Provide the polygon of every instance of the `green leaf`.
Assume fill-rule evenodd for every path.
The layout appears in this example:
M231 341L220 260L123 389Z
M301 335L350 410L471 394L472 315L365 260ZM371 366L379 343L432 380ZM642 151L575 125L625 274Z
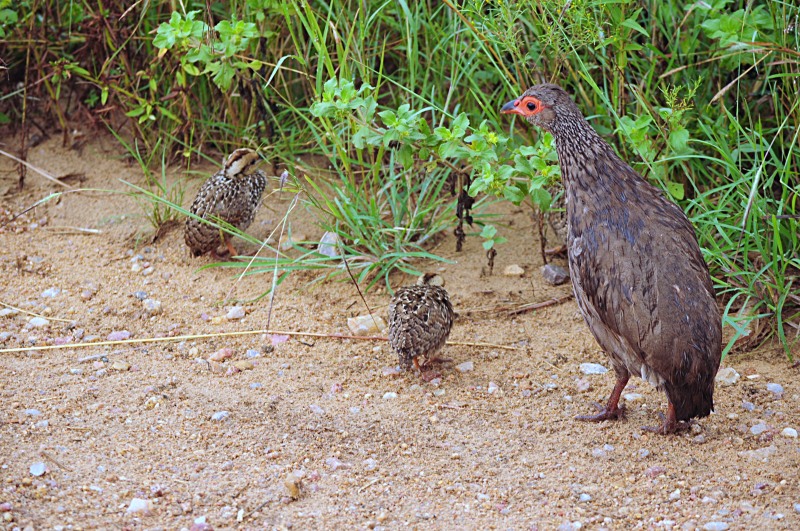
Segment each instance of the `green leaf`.
M486 226L485 224L480 235L483 238L492 238L496 235L497 231L496 227L492 226L494 225L487 224Z
M398 159L406 170L410 169L413 165L414 162L413 149L411 145L407 144L402 146L397 152L397 157Z
M464 136L469 125L469 119L466 113L462 112L454 121L451 127L452 136L459 138Z
M621 25L628 28L638 32L645 36L648 40L650 37L649 33L633 18L629 18L622 22Z
M667 191L673 198L677 200L681 200L685 198L685 193L683 184L677 182L667 181L666 183Z

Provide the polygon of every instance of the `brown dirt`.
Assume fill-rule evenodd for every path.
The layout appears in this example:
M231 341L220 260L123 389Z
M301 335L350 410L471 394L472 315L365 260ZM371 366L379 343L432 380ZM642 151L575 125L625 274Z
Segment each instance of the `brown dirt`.
M743 375L736 385L716 389L716 412L685 434L666 437L643 433L639 426L656 424L666 397L634 378L625 393L640 393L624 421L590 425L572 418L592 411L592 401L604 401L613 384L613 374L583 376L580 362L607 363L572 302L512 317L497 309L569 294L569 287L551 288L540 281L537 243L527 213L506 207L503 218L510 241L500 247L494 276L480 275L486 259L477 238L468 239L464 252L455 254L452 234L436 250L457 263L433 267L444 276L459 316L450 339L508 345L517 350L448 345L441 383L425 383L412 374L383 375L397 361L384 342L293 337L264 355L262 335L0 354L0 504L0 527L40 529L180 529L203 517L216 529L434 528L567 528L702 527L710 522L726 522L731 528L800 529L799 440L780 435L785 427L800 429L799 374L774 347L722 361ZM136 203L127 196L95 193L65 194L0 230L2 302L50 319L48 327L27 329L28 314L0 317L0 349L72 341L81 328L84 340L127 329L136 338L262 329L267 322L268 298L245 305L248 315L239 321L225 320L229 296L247 300L263 292L272 280L268 274L236 279L228 269L197 269L210 259L190 259L178 229L151 246L138 237L149 230ZM272 315L273 329L335 334L347 332L346 318L365 312L355 290L346 282L311 283L312 275L299 273L280 285ZM113 140L100 139L79 153L62 149L57 139L31 149L29 161L53 174L86 173L84 187L127 190L119 179L142 183L139 168L123 163ZM3 198L3 208L15 213L57 188L31 173L24 192ZM269 196L250 232L264 239L285 213L290 197ZM297 209L290 218L294 231L317 237L310 215ZM251 370L226 374L232 360L245 360L248 348L260 352ZM140 290L162 303L162 314L150 317L134 294ZM201 361L225 346L235 353L221 368ZM371 306L385 315L388 294L378 289L366 295ZM134 497L151 502L150 514L126 512ZM1 160L3 186L14 185L13 163ZM526 268L522 279L502 276L503 267L515 263ZM132 270L135 253L155 269L149 276ZM192 177L183 203L188 204L202 180ZM784 385L781 398L765 388L769 381ZM34 477L29 467L43 461L48 472ZM769 429L756 437L749 429L762 420ZM40 296L49 287L62 290L54 299ZM456 365L472 360L473 371L459 372ZM211 420L220 411L230 412L226 421ZM79 233L74 227L100 230L99 234ZM775 451L762 460L752 450ZM287 487L289 473L303 477Z

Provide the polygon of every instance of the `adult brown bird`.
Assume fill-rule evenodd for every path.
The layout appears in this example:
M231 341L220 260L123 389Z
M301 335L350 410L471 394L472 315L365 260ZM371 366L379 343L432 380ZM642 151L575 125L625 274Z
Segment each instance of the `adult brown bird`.
M638 375L667 393L668 409L661 426L647 429L667 434L676 431L679 422L708 415L713 407L714 380L721 358L721 323L710 273L704 261L692 226L682 210L623 161L586 121L578 107L564 90L553 84L535 85L502 107L501 113L517 114L554 136L565 189L568 232L567 239L569 265L575 296L585 320L597 341L610 358L618 379L606 405L598 414L577 417L582 420L599 421L622 417L623 411L618 402L631 374Z
M399 363L403 369L408 369L413 363L419 373L423 373L418 359L421 356L430 362L437 352L444 346L449 335L455 318L455 314L447 292L442 285L443 281L439 275L427 273L419 277L416 285L403 287L397 290L389 305L389 341L392 348L398 355Z
M223 169L208 179L201 187L189 210L202 220L191 217L187 218L185 228L185 242L195 257L210 252L216 256L216 249L221 242L225 244L232 257L237 253L231 242L231 236L203 220L221 220L242 230L248 228L255 217L268 179L263 171L255 169L260 160L259 155L252 149L242 148L234 151L225 160Z

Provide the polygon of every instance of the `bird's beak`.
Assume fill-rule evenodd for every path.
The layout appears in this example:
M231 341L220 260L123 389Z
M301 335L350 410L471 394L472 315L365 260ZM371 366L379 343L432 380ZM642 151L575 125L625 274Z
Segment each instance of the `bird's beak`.
M500 112L504 114L514 114L525 115L522 111L518 106L520 100L513 100L508 102L502 106Z

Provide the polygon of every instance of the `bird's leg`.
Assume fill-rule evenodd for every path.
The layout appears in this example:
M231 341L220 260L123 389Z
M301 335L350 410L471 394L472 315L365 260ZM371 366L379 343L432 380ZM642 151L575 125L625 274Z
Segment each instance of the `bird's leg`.
M231 241L231 237L227 237L223 239L227 248L229 252L231 257L237 256L238 254Z
M428 360L421 366L418 360L418 357L414 357L413 360L414 365L416 368L420 377L423 381L428 382L436 378L441 377L441 373L435 371L429 370L423 371L421 367L426 366L431 362Z
M549 256L558 255L562 255L567 253L567 249L566 245L562 245L548 249L545 249L545 255Z
M578 420L598 422L606 420L619 419L624 417L624 406L619 408L618 404L621 394L627 384L630 375L626 371L624 375L618 375L617 381L605 407L598 405L600 412L594 415L582 415L575 417Z
M668 407L666 417L663 413L659 413L662 420L662 426L642 426L643 430L664 435L670 434L683 429L687 429L690 425L687 423L681 423L680 427L676 416L675 409L672 402L668 402Z

